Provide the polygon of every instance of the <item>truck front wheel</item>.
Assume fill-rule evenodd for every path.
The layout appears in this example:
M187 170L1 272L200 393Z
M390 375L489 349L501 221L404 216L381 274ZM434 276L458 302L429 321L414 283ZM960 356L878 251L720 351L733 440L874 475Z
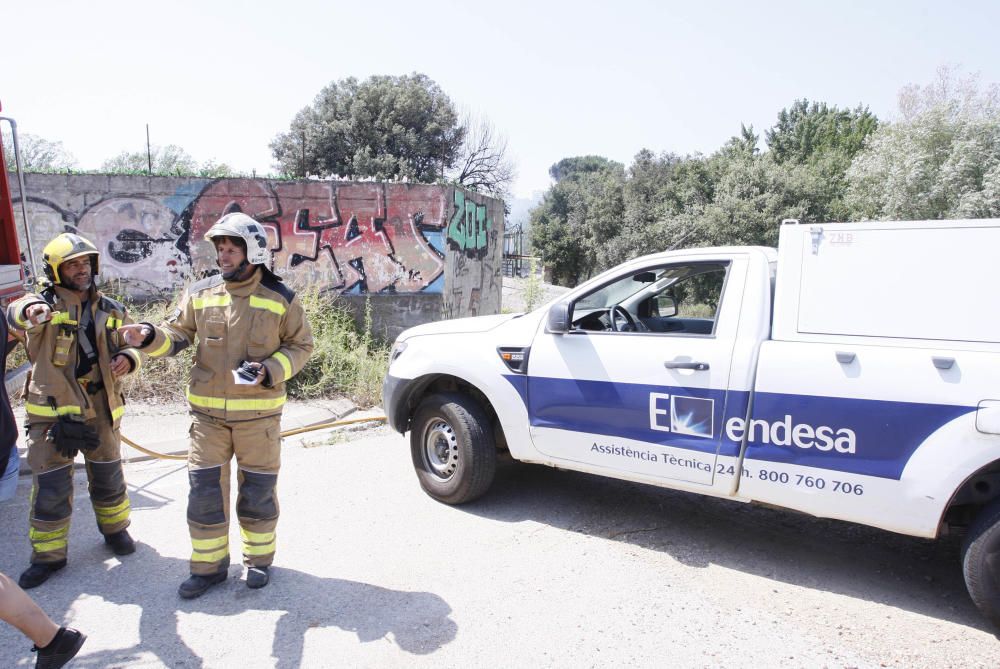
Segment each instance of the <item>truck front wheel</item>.
M427 397L419 405L412 421L410 437L412 461L421 486L433 498L449 504L459 504L471 501L483 495L493 482L496 468L496 455L494 435L485 411L468 395L452 393L439 393Z
M971 598L982 614L1000 628L1000 498L986 506L976 517L969 529L962 546L963 575Z

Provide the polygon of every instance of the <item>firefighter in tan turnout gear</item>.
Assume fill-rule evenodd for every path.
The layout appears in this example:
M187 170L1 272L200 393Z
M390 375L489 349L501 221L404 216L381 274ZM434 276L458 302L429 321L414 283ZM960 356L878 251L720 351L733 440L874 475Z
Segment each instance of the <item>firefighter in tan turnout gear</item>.
M39 294L28 294L9 305L6 314L9 325L26 333L26 347L32 367L25 401L28 459L33 475L30 515L31 566L20 575L19 584L24 589L36 587L66 565L68 535L73 503L73 461L79 451L84 453L91 501L103 539L116 555L133 554L136 545L128 532L130 508L121 462L119 424L125 409L119 378L139 368L142 359L135 350L120 347L118 328L132 322L124 306L96 290L94 282L99 270L99 251L90 241L76 234L64 233L56 237L42 249L46 279Z
M270 257L264 227L243 213L232 213L221 218L204 236L214 244L221 273L195 283L187 291L171 318L158 328L146 323L121 328L125 341L153 357L175 355L198 339L188 393L192 417L187 518L192 542L191 575L179 588L181 598L194 598L226 579L230 560L228 540L230 461L235 454L238 470L237 514L240 525L247 586L254 589L267 585L276 545L275 531L279 510L275 488L280 461L280 416L286 399L285 382L303 368L313 348L312 334L298 298L267 266Z

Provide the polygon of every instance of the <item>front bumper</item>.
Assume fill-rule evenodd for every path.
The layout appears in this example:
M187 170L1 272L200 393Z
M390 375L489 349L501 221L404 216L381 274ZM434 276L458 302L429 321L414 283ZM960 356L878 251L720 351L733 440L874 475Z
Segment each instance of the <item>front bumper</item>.
M405 433L409 426L409 407L408 400L410 380L397 378L387 374L383 380L382 389L382 404L389 427L401 434Z

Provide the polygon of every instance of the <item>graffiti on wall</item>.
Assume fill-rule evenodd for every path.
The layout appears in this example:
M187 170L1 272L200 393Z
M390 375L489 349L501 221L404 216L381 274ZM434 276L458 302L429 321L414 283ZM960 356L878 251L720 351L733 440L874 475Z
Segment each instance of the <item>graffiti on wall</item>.
M191 233L190 257L195 274L214 268L214 253L210 243L203 241L204 234L222 215L238 211L248 214L263 224L268 233L275 270L282 274L291 273L298 279L316 281L327 287L350 293L441 291L435 283L444 270L444 253L439 239L446 220L445 191L437 187L400 184L303 182L281 183L253 180L220 180L206 187L182 214Z
M454 192L454 210L448 229L448 239L449 245L456 250L464 253L470 257L482 258L487 251L489 234L493 223L488 217L488 212L486 206L467 199L465 193L457 189Z
M128 283L127 293L148 295L172 293L187 280L215 271L214 249L202 236L222 215L239 210L257 219L267 230L275 271L296 281L317 282L326 288L349 294L382 293L443 293L446 250L463 259L460 269L467 274L469 260L482 261L496 234L486 206L472 201L462 190L423 185L341 182L277 182L253 179L190 179L168 194L159 196L88 193L81 197L63 196L58 202L28 193L28 208L36 251L60 231L73 231L92 239L102 251L102 278ZM469 294L462 297L462 307L478 307L478 297ZM84 202L79 207L67 206L64 200Z
M62 232L75 232L95 242L102 252L101 263L101 281L127 283L133 292L145 295L174 290L183 283L189 264L177 245L183 233L175 212L153 199L139 196L109 197L77 212L42 198L29 196L26 206L31 224L33 247L36 259L41 259L41 250L48 241ZM22 237L22 248L27 248Z

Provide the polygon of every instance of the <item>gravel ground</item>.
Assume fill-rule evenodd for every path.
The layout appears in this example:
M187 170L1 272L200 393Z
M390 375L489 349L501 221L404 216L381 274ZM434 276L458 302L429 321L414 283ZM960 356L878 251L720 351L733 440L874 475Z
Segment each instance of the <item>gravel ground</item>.
M382 428L357 434L286 441L283 451L278 557L272 585L261 591L247 591L236 563L226 584L190 603L176 597L176 587L186 574L189 548L184 517L188 484L183 464L152 461L127 466L138 554L117 560L104 549L88 516L85 477L79 471L69 566L32 594L51 615L91 635L75 667L323 668L328 667L585 667L880 668L999 667L1000 645L963 590L955 540L930 542L839 522L544 467L505 462L489 494L460 508L439 504L419 491L405 438ZM9 549L0 553L0 570L15 574L26 565L27 483L23 481L17 498L0 506L0 535L10 538ZM9 627L0 625L0 668L30 665L29 644ZM149 416L148 429L157 429L161 417ZM238 552L239 538L232 527L231 547Z
M527 279L520 278L504 277L502 289L502 311L510 313L522 312L528 310L524 299L525 289L528 283ZM541 283L541 298L536 301L533 307L538 307L569 291L571 289L544 283Z

